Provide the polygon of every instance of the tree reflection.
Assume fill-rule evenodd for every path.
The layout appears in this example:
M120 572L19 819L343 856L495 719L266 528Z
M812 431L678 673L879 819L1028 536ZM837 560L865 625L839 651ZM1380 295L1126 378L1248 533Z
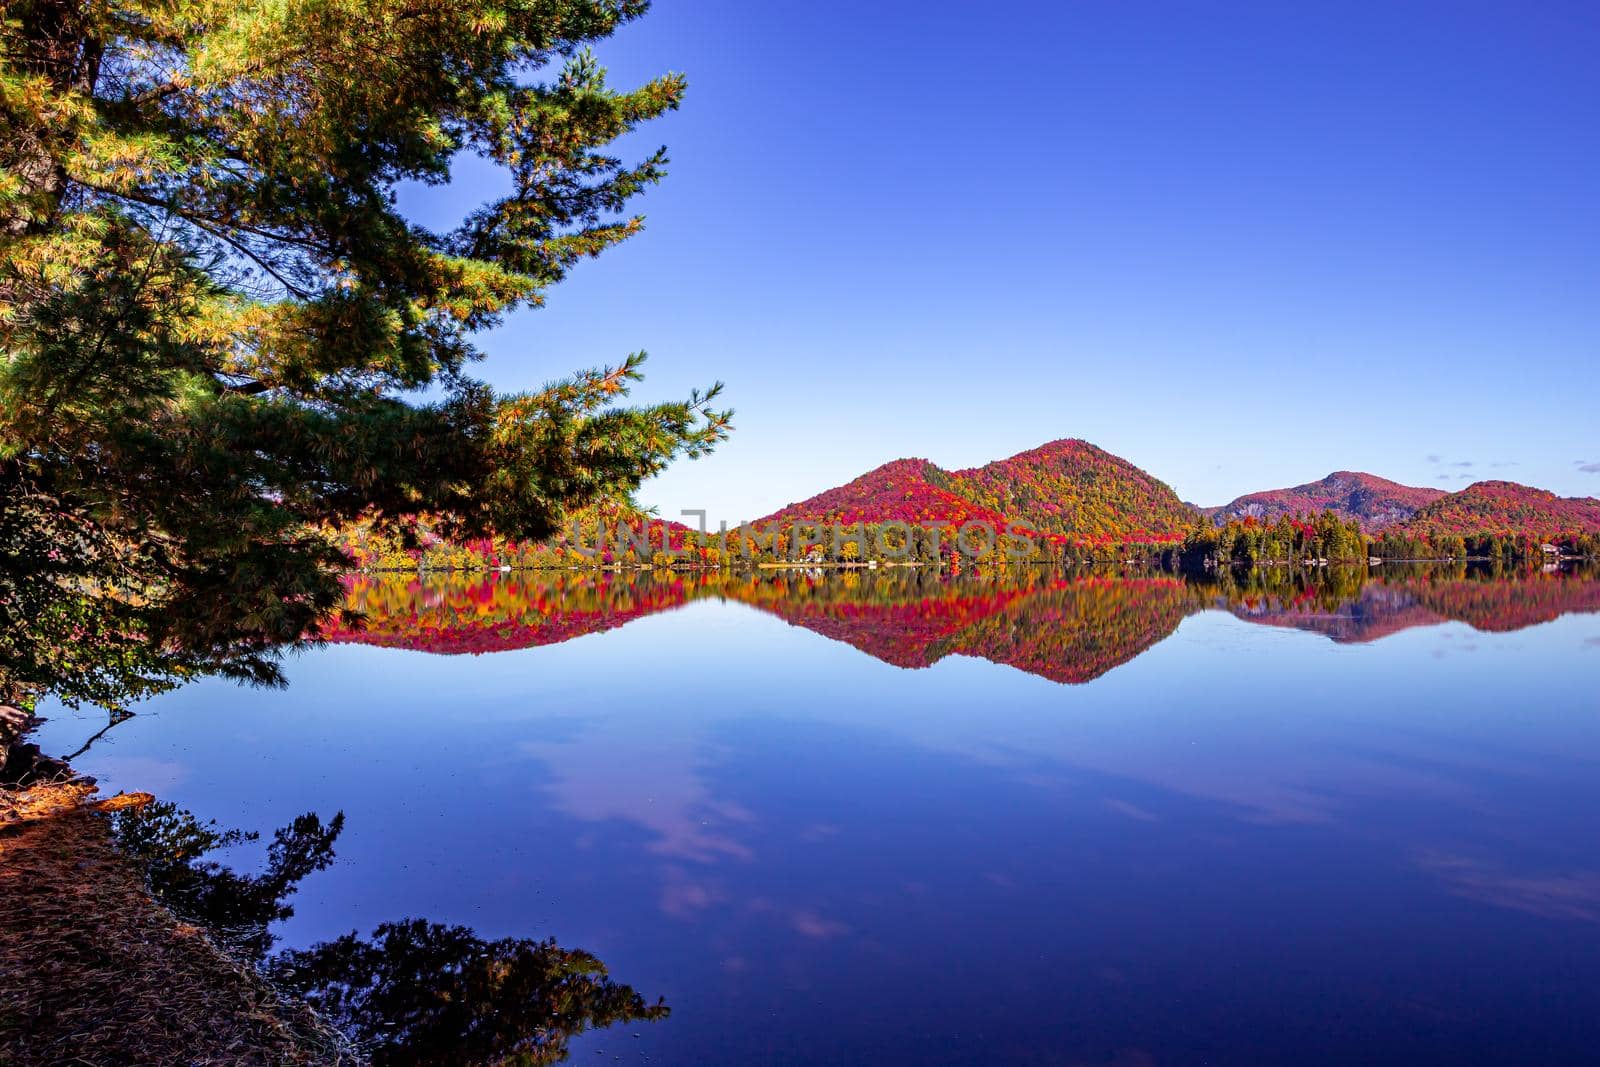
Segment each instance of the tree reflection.
M445 1065L489 1063L552 1064L566 1059L571 1038L587 1030L635 1020L658 1020L670 1014L664 1003L649 1004L631 988L611 981L602 962L586 952L562 949L552 940L509 938L487 941L466 928L410 919L379 926L369 940L353 933L303 951L286 952L272 960L268 972L280 985L297 992L368 1052L375 1064Z
M571 1039L587 1030L630 1021L665 1019L670 1009L609 978L603 962L587 952L561 948L555 941L520 938L485 940L463 926L447 926L416 918L381 924L368 939L353 933L306 949L275 953L272 925L294 915L289 901L303 879L333 863L335 842L345 826L342 812L325 822L310 812L275 832L262 874L239 874L208 855L258 839L256 834L202 822L169 802L157 802L112 817L121 849L144 867L152 891L183 919L205 926L224 945L262 969L277 986L304 999L349 1036L376 1065L553 1064L567 1058Z
M1370 641L1413 627L1458 620L1481 630L1511 630L1548 621L1566 612L1600 612L1600 582L1589 569L1511 571L1460 564L1437 567L1280 567L1183 573L1149 570L1069 570L1030 566L957 573L929 568L696 572L539 572L513 576L361 576L351 580L347 607L365 622L336 629L333 639L442 653L489 652L559 643L712 597L739 602L904 669L926 668L951 655L973 656L1066 684L1088 683L1166 639L1186 617L1201 611L1226 610L1247 623L1299 628L1342 642Z
M307 813L275 832L263 874L242 875L205 856L209 853L256 840L259 835L199 822L191 813L159 800L139 810L122 811L112 818L121 849L145 869L152 893L178 915L204 926L233 951L255 962L264 958L276 940L269 927L294 915L289 900L305 877L332 864L334 844L345 824L342 811L325 824L315 813Z

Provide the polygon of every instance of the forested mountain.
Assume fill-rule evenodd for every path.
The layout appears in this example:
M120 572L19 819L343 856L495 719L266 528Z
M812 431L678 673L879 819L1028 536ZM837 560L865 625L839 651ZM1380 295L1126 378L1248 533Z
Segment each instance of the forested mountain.
M1149 541L1179 536L1194 523L1195 513L1169 486L1129 462L1080 439L1061 439L975 469L953 472L952 481L960 495L1029 529L1092 541L1109 540Z
M1195 523L1207 516L1241 536L1260 537L1283 522L1316 523L1328 511L1358 540L1360 531L1376 536L1374 552L1387 556L1538 555L1538 541L1549 541L1581 553L1600 533L1600 502L1592 498L1560 498L1547 491L1508 482L1483 481L1451 495L1432 488L1407 486L1363 472L1339 471L1306 485L1249 494L1219 508L1199 509L1182 501L1167 485L1129 462L1081 440L1063 439L975 468L947 472L925 459L900 459L757 521L758 525L929 523L957 526L973 520L1041 535L1051 544L1160 547L1164 543L1205 540ZM1260 558L1302 558L1302 545ZM1337 552L1337 559L1363 555L1360 544Z
M1600 501L1592 497L1561 498L1549 491L1507 481L1482 481L1428 504L1390 532L1400 536L1433 541L1446 537L1474 537L1490 535L1517 535L1554 540L1577 535L1600 535Z
M1319 514L1326 509L1347 521L1357 521L1369 532L1409 519L1421 508L1445 496L1445 491L1432 488L1407 486L1364 472L1337 471L1318 481L1284 489L1263 491L1244 495L1225 505L1204 510L1219 520L1252 518L1271 521L1283 515Z
M1135 466L1085 441L1060 440L980 467L950 473L923 459L903 459L887 463L842 486L831 489L758 520L758 524L936 522L955 525L974 520L1002 527L1009 523L1028 530L1088 541L1140 541L1176 538L1193 523L1197 513L1166 485Z
M955 489L953 476L925 459L893 460L847 483L788 506L756 521L760 524L813 523L881 523L895 521L911 523L936 522L958 525L973 520L999 525L1005 522L1001 514L977 504Z

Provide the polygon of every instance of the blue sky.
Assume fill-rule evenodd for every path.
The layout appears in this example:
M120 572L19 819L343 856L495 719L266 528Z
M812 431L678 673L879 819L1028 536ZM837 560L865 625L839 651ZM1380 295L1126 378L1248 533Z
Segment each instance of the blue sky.
M976 465L1058 437L1081 436L1137 463L1202 505L1351 468L1446 489L1497 476L1580 496L1600 493L1600 422L1593 381L1600 354L1600 13L1589 3L1388 3L871 2L738 3L726 0L664 0L600 51L617 85L676 69L690 78L686 107L635 136L630 148L671 147L670 177L642 200L647 232L577 271L541 308L484 337L482 375L502 389L520 389L645 348L652 357L639 399L669 398L719 378L738 413L736 435L711 458L676 466L640 494L666 516L694 507L730 521L760 515L900 456L922 455L948 467ZM464 165L449 188L408 194L405 205L423 221L442 221L495 190L492 174Z

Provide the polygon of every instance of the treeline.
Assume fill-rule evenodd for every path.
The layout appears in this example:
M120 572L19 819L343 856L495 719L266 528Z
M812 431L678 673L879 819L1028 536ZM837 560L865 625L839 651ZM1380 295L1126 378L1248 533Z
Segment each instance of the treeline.
M901 522L839 524L792 522L746 526L724 532L690 533L689 545L707 545L729 563L903 564L959 566L1023 563L1068 563L1158 561L1176 553L1180 539L1126 541L1072 538L1035 531L1023 527L975 520L963 524L928 522L917 524Z
M1254 565L1272 563L1305 564L1364 561L1368 555L1368 542L1357 521L1344 521L1330 511L1314 516L1285 515L1269 523L1250 517L1232 520L1222 525L1199 523L1183 539L1182 562L1188 564L1222 565L1227 564Z
M766 522L702 531L615 505L578 512L552 539L534 544L493 536L452 543L438 533L446 524L427 514L388 521L373 516L326 532L358 571L441 571L498 569L573 569L616 567L670 567L715 568L740 565L804 564L963 565L1015 563L1175 562L1182 548L1181 539L1149 540L1073 539L980 520L963 523L892 521L877 523Z
M1321 515L1285 515L1271 521L1248 517L1220 524L1200 519L1183 535L1077 538L984 521L938 522L821 523L777 521L704 531L646 515L618 504L579 512L557 536L536 544L491 536L460 542L447 541L436 532L444 526L426 515L393 522L368 519L329 532L357 570L441 571L634 568L712 569L768 565L909 565L957 568L1017 564L1137 564L1171 569L1277 565L1365 564L1368 559L1485 559L1510 567L1531 565L1554 555L1600 557L1600 535L1576 534L1549 541L1530 534L1416 536L1396 527L1373 539L1357 523L1325 510Z
M1371 555L1385 559L1478 559L1512 563L1533 561L1553 555L1595 558L1600 555L1600 533L1572 533L1543 536L1534 533L1422 534L1401 528L1386 531L1371 542Z

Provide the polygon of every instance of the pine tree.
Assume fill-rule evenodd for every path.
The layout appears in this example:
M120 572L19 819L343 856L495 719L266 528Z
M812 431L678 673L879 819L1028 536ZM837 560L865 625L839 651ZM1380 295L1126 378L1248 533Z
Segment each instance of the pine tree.
M6 525L0 620L14 650L28 643L24 596L40 598L29 537L58 537L52 587L84 610L118 603L115 634L187 653L182 670L232 661L267 679L275 644L300 639L337 600L337 556L317 528L365 514L435 511L453 534L542 538L568 509L628 493L674 458L701 454L726 436L730 415L711 406L717 387L672 404L622 406L643 354L518 395L498 395L469 375L474 335L516 309L536 306L571 267L638 232L629 201L663 176L664 150L629 164L607 150L616 139L679 105L686 82L672 73L625 92L612 89L587 47L645 12L644 0L106 0L11 0L0 5L0 470L7 502L33 517ZM503 169L509 189L442 233L416 225L395 207L401 182L443 183L460 153L476 154ZM50 682L48 655L0 666L11 694Z

